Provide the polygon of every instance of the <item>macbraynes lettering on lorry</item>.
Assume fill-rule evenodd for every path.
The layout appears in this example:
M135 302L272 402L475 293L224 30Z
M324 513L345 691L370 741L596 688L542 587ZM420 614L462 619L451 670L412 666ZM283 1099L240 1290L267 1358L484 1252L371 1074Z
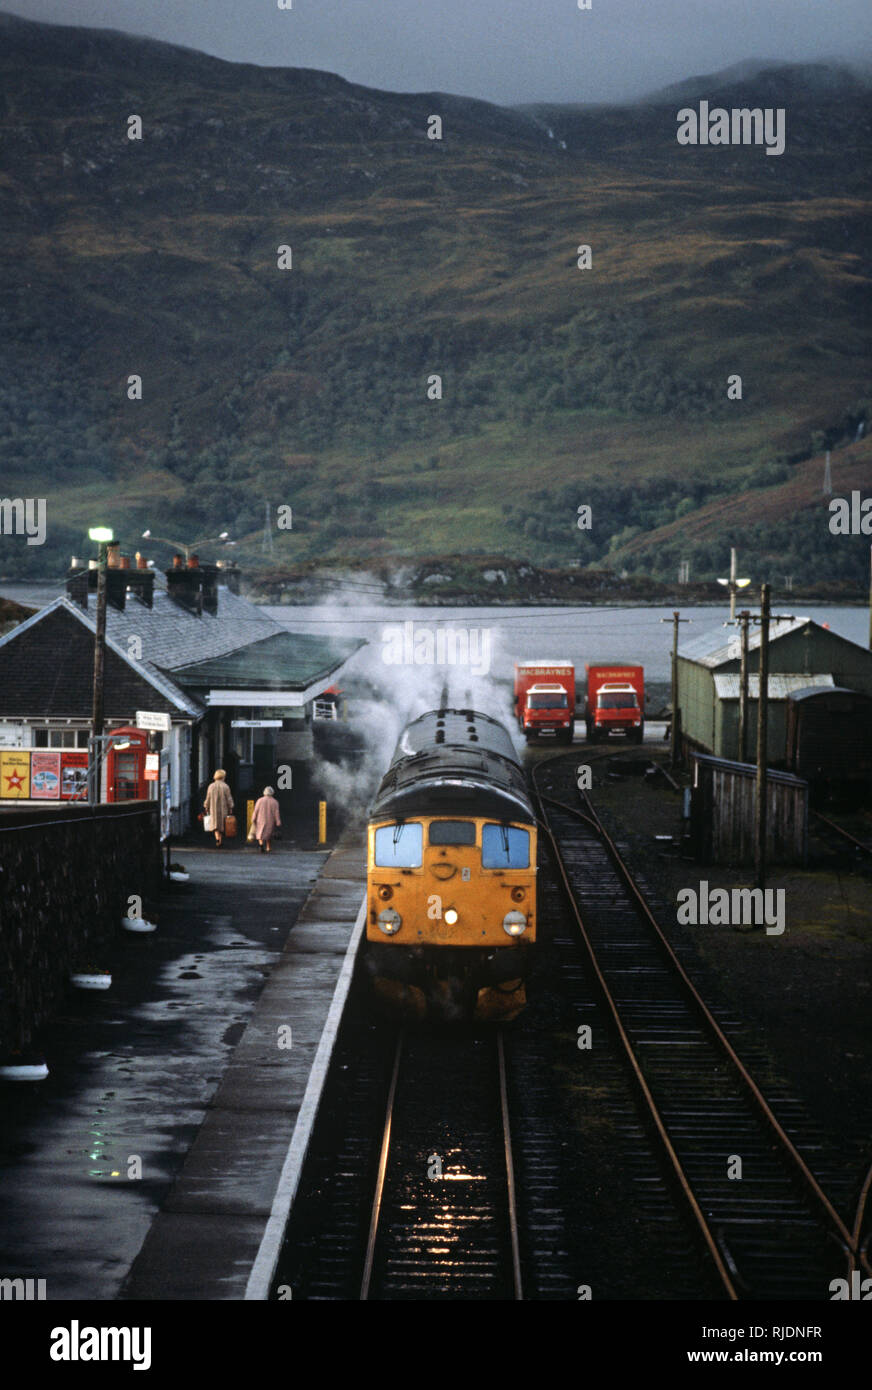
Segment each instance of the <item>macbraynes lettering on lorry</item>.
M543 735L567 743L573 742L575 706L575 679L573 662L565 660L516 662L514 668L514 707L519 729L529 743Z
M586 735L589 742L622 737L640 744L644 738L644 671L641 665L590 664L586 666L587 686L587 698L585 714Z

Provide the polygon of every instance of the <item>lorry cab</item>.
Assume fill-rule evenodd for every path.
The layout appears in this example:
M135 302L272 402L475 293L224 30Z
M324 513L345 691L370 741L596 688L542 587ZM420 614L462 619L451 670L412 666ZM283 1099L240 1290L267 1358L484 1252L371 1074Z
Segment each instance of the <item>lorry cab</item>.
M575 698L574 666L568 661L524 662L515 664L515 710L519 729L529 742L542 736L553 738L571 744L574 730Z
M588 700L586 714L586 732L589 742L617 737L641 743L644 737L644 714L642 706L643 677L641 668L627 668L628 680L605 679L605 668L588 667Z

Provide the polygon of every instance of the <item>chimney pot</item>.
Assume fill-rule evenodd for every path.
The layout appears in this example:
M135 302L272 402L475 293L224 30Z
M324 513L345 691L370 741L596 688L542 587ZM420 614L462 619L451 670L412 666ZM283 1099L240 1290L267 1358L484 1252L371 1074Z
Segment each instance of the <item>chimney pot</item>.
M187 565L187 569L199 569L199 559L198 555L194 554L188 558Z
M130 569L130 558L127 556L119 556L119 567L122 569Z
M136 565L137 569L143 570L148 568L148 563L145 557L140 552L136 552Z
M173 569L181 569L184 567L183 558L180 554L174 554L173 556L172 563Z

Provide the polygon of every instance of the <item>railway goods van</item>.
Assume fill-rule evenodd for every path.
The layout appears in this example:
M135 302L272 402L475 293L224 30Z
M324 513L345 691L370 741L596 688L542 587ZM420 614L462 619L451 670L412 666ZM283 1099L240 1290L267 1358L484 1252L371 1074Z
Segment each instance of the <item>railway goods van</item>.
M858 804L872 801L872 696L841 687L809 687L789 694L787 705L786 764L789 770L809 783L809 795L812 804L820 804L830 796L847 797Z
M556 741L571 743L573 739L575 707L575 676L573 663L561 660L519 662L514 665L514 708L519 728L529 743L540 737L553 737Z
M526 1004L525 984L536 934L536 820L519 761L507 730L490 716L471 709L440 708L420 716L405 728L370 809L367 851L367 921L363 957L375 993L392 1011L406 1017L463 1020L513 1018Z
M644 740L644 671L641 665L586 665L587 692L585 714L586 738L591 742L620 738L639 743Z

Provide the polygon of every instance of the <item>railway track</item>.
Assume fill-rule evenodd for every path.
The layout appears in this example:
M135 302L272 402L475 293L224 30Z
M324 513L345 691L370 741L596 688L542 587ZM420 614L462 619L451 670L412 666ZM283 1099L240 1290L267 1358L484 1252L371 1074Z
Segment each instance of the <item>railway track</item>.
M414 1300L520 1300L523 1296L521 1252L504 1036L501 1030L408 1028L401 1031L366 1024L360 1015L348 1025L328 1097L316 1154L287 1231L275 1287L288 1284L295 1299Z
M533 781L559 873L612 1022L687 1211L727 1298L826 1298L830 1280L858 1267L870 1273L868 1257L860 1246L861 1212L850 1232L684 970L586 794L578 806L570 762L565 755L536 765Z
M846 841L865 854L872 856L872 844L860 839L841 825L819 812L813 810L812 815L832 833L836 835L842 840Z
M511 1134L509 1120L503 1036L500 1030L472 1050L466 1040L459 1059L463 1072L462 1105L455 1104L447 1131L444 1111L447 1052L458 1051L443 1037L435 1048L432 1039L399 1034L389 1090L360 1291L360 1299L422 1299L434 1296L467 1299L523 1299Z

